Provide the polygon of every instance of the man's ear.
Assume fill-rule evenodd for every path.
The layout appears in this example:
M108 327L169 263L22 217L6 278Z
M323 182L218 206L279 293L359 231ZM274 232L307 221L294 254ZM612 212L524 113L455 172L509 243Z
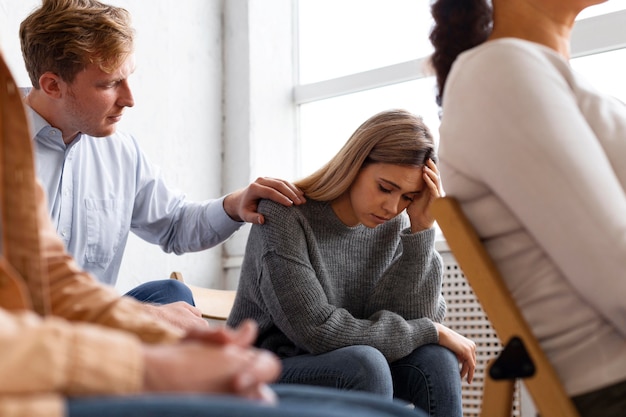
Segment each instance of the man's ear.
M58 99L62 96L61 85L63 82L59 76L51 72L46 72L39 77L39 82L41 89L44 93L52 98Z

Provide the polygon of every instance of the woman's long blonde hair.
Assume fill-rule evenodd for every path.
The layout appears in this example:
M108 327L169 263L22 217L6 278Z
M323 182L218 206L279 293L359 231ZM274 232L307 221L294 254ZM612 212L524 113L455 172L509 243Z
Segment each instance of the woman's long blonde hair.
M421 118L407 111L398 109L393 109L378 113L367 120L354 132L346 143L336 155L319 170L295 183L305 194L309 198L320 201L332 201L348 190L352 184L360 170L368 164L379 163L420 167L424 165L429 158L436 162L435 146L432 134Z

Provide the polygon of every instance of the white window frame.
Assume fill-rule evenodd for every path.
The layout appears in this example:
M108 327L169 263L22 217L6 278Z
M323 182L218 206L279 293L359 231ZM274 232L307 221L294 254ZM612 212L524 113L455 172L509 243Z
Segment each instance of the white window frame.
M423 57L417 59L380 68L313 83L296 85L294 89L294 105L299 105L321 100L404 82L415 80L431 76L424 68L429 57ZM626 48L626 31L623 30L623 26L626 21L626 10L577 20L572 34L571 57L575 58L619 49Z

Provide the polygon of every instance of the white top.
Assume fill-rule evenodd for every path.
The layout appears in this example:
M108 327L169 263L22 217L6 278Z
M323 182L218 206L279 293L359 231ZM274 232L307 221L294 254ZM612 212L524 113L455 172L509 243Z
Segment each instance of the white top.
M440 167L447 194L458 198L502 273L514 297L562 380L569 395L581 394L626 379L626 169L626 106L617 100L599 93L571 69L568 62L555 52L540 45L516 39L502 39L488 42L461 55L453 67L446 85L440 134Z

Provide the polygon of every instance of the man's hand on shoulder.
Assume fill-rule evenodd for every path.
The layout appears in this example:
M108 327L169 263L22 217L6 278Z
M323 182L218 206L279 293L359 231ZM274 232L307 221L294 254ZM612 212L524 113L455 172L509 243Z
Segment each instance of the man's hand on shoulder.
M242 189L236 191L226 196L224 200L224 208L227 214L235 221L242 221L257 224L263 224L265 220L263 216L257 212L259 199L269 199L285 206L299 205L305 202L304 193L289 182L279 179L264 177L260 177L248 186Z

